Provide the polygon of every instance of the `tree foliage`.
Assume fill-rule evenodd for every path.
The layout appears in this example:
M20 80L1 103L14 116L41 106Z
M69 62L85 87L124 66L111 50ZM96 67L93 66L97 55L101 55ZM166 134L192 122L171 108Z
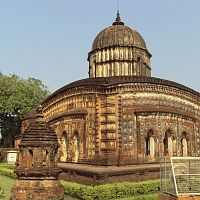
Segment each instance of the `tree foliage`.
M20 122L24 114L34 108L37 108L45 98L49 95L49 91L47 89L40 80L32 78L23 79L18 76L14 75L4 75L0 72L0 116L1 134L2 136L0 145L4 147L12 147L13 145L15 135L19 134L20 130Z

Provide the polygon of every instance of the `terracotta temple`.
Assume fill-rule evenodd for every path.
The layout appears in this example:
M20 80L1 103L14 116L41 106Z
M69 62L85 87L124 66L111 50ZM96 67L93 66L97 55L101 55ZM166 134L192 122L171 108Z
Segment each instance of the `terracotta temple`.
M59 158L61 162L86 163L98 165L117 165L138 164L157 161L158 157L165 156L195 156L199 155L200 112L200 93L197 92L183 85L170 81L157 78L151 77L150 54L143 38L137 31L125 25L121 20L118 12L117 17L114 23L100 32L96 37L92 45L92 48L88 55L89 69L89 78L71 83L59 89L49 96L42 105L44 117L50 124L56 132L60 146L59 151Z
M122 180L126 180L131 176L137 180L140 175L144 178L159 178L159 165L155 166L153 172L148 170L158 162L159 157L168 156L199 156L200 143L200 93L192 89L178 83L171 81L153 77L151 75L151 66L150 61L151 57L144 39L137 31L124 24L121 20L118 11L116 19L112 25L102 30L95 38L91 50L88 55L89 68L88 70L89 78L79 80L64 86L56 91L45 100L42 105L42 111L45 119L55 131L57 136L59 145L58 154L58 161L63 162L62 167L68 175L66 179L75 180L79 177L79 182L88 183L88 179L80 180L84 177L90 177L90 180L105 180L111 174L117 182L122 174ZM94 166L107 166L107 172L103 167L101 172ZM128 168L130 165L139 166L133 169ZM110 170L116 169L112 174ZM21 149L24 143L22 139ZM157 175L151 175L156 171ZM51 154L49 149L47 155ZM25 119L25 126L28 124ZM82 168L84 165L89 167Z

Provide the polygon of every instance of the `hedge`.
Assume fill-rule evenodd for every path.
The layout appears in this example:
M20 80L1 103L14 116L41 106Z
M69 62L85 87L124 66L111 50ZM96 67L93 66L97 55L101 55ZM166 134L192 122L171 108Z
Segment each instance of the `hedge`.
M7 177L14 179L16 179L16 174L14 173L15 165L4 164L0 164L0 174Z
M3 168L0 167L0 174L3 176L10 177L8 178L16 179L16 174L12 171L14 170Z
M67 196L71 196L79 199L86 200L103 200L114 199L118 198L134 196L143 195L154 193L157 193L159 188L160 182L159 180L156 180L152 181L147 181L135 183L133 182L126 182L109 184L92 187L93 186L88 186L64 181L60 181L64 189L64 191ZM139 197L135 199L145 199ZM150 199L152 198L147 198Z
M0 163L0 168L5 168L13 170L15 169L15 165L14 164Z

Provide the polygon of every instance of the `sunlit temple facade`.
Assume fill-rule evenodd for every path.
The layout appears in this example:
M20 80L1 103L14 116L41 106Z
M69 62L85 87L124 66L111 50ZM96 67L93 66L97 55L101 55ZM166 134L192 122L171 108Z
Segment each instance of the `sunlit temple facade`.
M88 55L89 69L89 78L73 82L57 90L44 101L42 107L45 120L52 126L56 133L59 141L59 158L60 162L83 163L101 165L116 165L139 164L157 161L159 157L166 156L199 156L200 122L200 93L180 84L170 81L157 78L151 77L151 67L150 63L151 55L148 50L145 41L138 32L127 26L122 22L118 12L115 22L110 26L101 31L96 37L93 43L92 48Z

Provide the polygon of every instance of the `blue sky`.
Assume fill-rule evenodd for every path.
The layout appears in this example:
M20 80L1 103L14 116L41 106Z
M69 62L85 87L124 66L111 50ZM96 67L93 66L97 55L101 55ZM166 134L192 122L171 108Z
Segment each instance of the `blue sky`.
M104 28L111 25L115 18L116 12L116 0L47 0L0 0L0 71L5 74L16 74L24 78L32 77L40 79L52 92L58 89L66 84L76 80L88 77L88 70L87 55L91 48L92 43L96 35ZM158 0L121 0L120 7L121 17L125 24L139 31L145 40L149 51L153 55L152 60L152 76L175 81L200 91L200 65L199 61L200 57L200 0L170 0L166 1Z

